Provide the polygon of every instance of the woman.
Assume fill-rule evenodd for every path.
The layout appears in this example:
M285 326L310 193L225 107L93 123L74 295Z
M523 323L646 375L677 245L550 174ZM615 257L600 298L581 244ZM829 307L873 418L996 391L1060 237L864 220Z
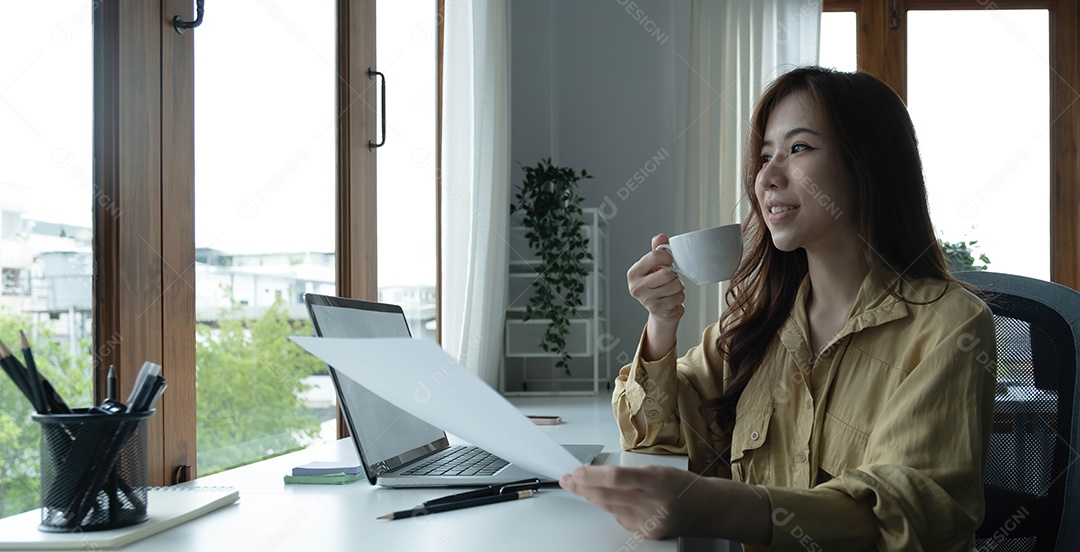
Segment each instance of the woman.
M667 468L584 467L562 479L561 485L610 511L624 527L651 539L677 535L718 537L779 550L971 550L983 513L983 474L992 422L996 363L975 362L980 354L994 356L994 324L988 307L949 276L930 221L914 129L903 103L885 84L868 75L802 67L775 80L758 103L751 124L744 183L752 209L743 229L748 248L731 284L723 317L704 331L702 343L677 360L674 352L676 329L683 314L683 284L672 271L661 269L674 260L656 246L668 240L663 234L653 238L652 249L628 270L629 291L650 313L636 356L619 374L612 402L625 449L645 452L689 454L691 473Z

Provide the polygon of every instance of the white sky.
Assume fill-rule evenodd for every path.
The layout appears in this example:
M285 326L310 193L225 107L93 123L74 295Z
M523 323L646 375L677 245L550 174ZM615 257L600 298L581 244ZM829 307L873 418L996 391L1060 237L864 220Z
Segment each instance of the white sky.
M334 250L335 135L337 120L335 105L335 2L326 0L298 3L234 0L218 3L195 32L196 186L196 245L232 252ZM425 2L383 2L378 5L378 69L387 75L388 138L378 154L378 237L380 286L435 283L434 127L436 94L435 1ZM362 101L356 101L352 109L369 109Z
M3 2L0 20L0 169L0 184L7 183L0 198L0 206L10 206L27 211L27 217L86 226L91 225L92 77L91 4L87 1L58 0L47 5L36 2Z
M291 10L287 1L229 0L208 5L205 23L196 32L196 245L232 252L330 250L334 248L334 14L331 0L306 1ZM977 239L997 271L1049 278L1049 188L1047 18L1045 10L910 13L909 24L909 105L921 144L934 221L945 240ZM31 218L90 226L92 55L89 0L51 0L47 2L5 2L0 31L0 205L28 210ZM379 69L388 75L388 140L379 153L379 285L434 283L434 270L434 2L391 2L379 4ZM854 47L853 27L840 31L827 14L823 28L823 64Z

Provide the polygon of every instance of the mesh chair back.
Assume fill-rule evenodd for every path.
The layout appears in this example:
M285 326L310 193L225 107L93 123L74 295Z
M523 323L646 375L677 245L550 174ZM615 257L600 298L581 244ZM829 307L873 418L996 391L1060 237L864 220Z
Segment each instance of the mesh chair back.
M1019 276L984 272L957 272L956 277L980 289L994 314L997 337L997 390L994 425L985 479L986 511L984 522L977 532L976 550L1013 551L1080 550L1080 531L1076 501L1070 490L1079 488L1080 480L1075 464L1080 456L1075 450L1080 444L1076 431L1080 426L1074 406L1080 354L1080 293L1060 285Z

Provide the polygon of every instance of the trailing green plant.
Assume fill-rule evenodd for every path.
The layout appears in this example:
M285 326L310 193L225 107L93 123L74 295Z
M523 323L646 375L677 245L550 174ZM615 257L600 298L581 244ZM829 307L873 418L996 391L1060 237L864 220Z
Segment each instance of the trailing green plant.
M584 222L581 204L585 199L577 194L578 181L592 178L583 168L579 174L573 169L554 166L550 158L541 160L535 167L522 166L525 177L511 206L511 214L521 211L525 214L523 221L529 246L539 256L538 277L531 285L536 290L527 303L524 320L535 318L551 320L541 339L540 347L546 352L553 352L559 355L556 365L569 375L569 362L571 355L567 352L566 339L570 331L570 320L577 315L577 307L585 291L585 279L588 273L584 266L585 262L594 258L588 249L589 242L583 231Z
M975 254L975 247L978 242L978 240L953 242L939 240L946 260L947 267L950 272L965 271L986 271L991 261L985 253L979 253L977 259L981 264L975 264L976 259Z

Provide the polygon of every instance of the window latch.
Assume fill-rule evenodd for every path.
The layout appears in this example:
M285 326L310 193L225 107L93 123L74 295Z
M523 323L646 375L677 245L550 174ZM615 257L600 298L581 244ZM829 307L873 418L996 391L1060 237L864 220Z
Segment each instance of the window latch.
M172 484L170 485L174 485L184 483L190 480L190 465L178 465L174 472Z
M173 18L173 24L175 29L178 34L183 34L186 29L192 29L197 27L203 22L204 8L204 0L196 0L196 19L193 21L185 21L178 15Z

